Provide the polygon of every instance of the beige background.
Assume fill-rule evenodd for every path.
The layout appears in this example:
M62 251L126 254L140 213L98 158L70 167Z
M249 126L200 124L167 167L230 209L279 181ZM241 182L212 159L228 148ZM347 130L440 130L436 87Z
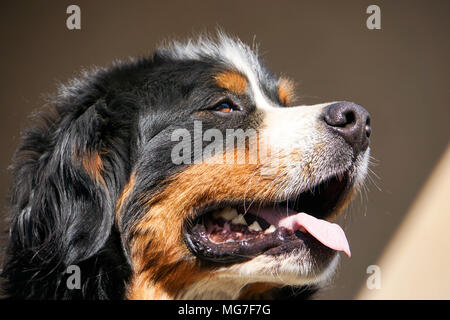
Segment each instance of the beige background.
M196 32L207 30L212 31L219 26L250 44L256 36L263 57L274 72L285 74L297 80L300 103L308 104L338 100L355 101L370 110L373 125L372 146L374 161L372 181L367 184L368 192L355 201L342 221L347 233L352 251L352 259L344 258L335 282L321 294L322 298L353 299L367 279L366 266L376 263L449 143L450 25L450 1L177 1L0 1L0 38L2 45L0 65L0 151L0 191L2 214L6 212L10 176L7 168L29 114L43 104L42 96L55 91L57 81L63 82L76 75L80 69L94 65L108 65L115 59L149 54L160 41L174 36L183 39ZM82 31L66 30L66 6L75 3L81 6L82 13ZM366 28L366 7L375 3L381 7L382 30L371 31ZM441 252L439 246L429 245L426 257L416 258L436 260L449 252ZM421 215L429 214L426 205ZM2 231L7 228L2 219Z
M378 290L371 289L373 282L369 279L370 286L363 286L357 298L365 299L450 299L450 276L448 275L450 268L450 244L448 230L450 223L450 203L448 199L450 187L450 146L444 156L419 195L404 221L378 263L381 276L380 286Z

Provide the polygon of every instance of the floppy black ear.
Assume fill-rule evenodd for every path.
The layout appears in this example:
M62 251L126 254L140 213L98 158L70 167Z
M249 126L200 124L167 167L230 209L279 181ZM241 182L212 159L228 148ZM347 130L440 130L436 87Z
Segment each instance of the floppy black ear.
M116 200L129 175L130 167L130 141L134 103L129 98L101 99L91 102L88 96L82 104L74 106L66 102L56 107L53 112L40 115L44 123L26 132L24 139L15 156L13 164L13 182L11 202L13 212L7 256L2 276L6 279L7 294L14 297L31 298L119 298L123 291L124 279L128 267L114 226L115 206ZM71 265L79 265L81 274L81 290L67 288L67 268Z

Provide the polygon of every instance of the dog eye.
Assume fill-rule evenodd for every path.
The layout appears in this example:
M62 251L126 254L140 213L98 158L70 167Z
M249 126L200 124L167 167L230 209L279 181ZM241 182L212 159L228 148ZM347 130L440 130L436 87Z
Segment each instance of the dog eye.
M231 112L239 111L240 109L232 104L232 103L227 102L223 102L218 104L213 108L213 111L221 112L222 113L233 113Z

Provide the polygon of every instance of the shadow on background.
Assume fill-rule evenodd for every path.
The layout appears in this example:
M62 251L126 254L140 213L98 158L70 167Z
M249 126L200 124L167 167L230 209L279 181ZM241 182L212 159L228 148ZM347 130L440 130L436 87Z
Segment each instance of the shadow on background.
M55 92L57 81L66 82L83 68L95 65L106 66L116 59L149 54L162 40L174 37L183 39L199 31L214 31L217 26L251 44L255 39L260 45L260 53L272 71L286 75L298 81L299 104L310 104L340 100L353 101L364 106L372 115L373 133L372 138L373 174L361 199L357 199L341 220L347 232L352 251L352 259L344 258L335 282L323 291L319 298L353 298L367 279L366 269L368 265L374 265L449 142L449 59L450 1L393 1L380 4L382 30L367 30L366 25L366 9L373 1L230 1L199 1L194 3L185 1L75 1L81 8L82 30L68 31L65 24L67 7L73 1L10 1L0 3L0 37L2 45L0 88L1 119L0 194L4 200L2 207L6 217L8 188L11 178L7 169L19 139L21 130L26 127L28 115L44 103L43 95ZM430 252L429 259L438 259L442 252ZM2 219L2 230L8 228Z

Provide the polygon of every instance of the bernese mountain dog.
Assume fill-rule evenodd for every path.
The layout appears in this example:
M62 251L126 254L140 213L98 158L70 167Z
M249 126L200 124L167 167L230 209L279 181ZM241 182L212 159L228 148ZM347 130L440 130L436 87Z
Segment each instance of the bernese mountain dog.
M45 109L39 113L35 125L26 131L13 160L9 240L2 272L4 294L14 299L243 299L289 297L306 297L328 282L337 267L340 250L350 257L350 250L344 231L333 220L360 190L368 170L369 156L370 116L364 108L354 103L344 101L293 107L294 83L286 77L277 77L261 64L256 51L237 39L219 33L216 37L200 36L197 41L172 42L159 48L152 56L114 63L111 67L91 70L61 88ZM79 268L80 287L67 286L72 266Z

